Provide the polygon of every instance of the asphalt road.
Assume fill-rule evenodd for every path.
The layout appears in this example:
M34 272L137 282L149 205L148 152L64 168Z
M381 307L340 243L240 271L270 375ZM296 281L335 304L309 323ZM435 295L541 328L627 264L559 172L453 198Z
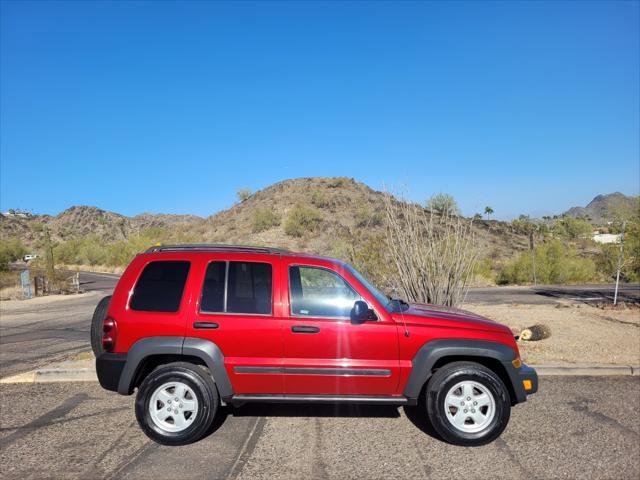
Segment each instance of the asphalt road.
M166 447L150 442L138 428L133 411L134 398L121 396L101 390L96 384L70 384L2 385L0 396L0 477L8 479L50 478L69 479L287 479L313 478L342 479L421 479L460 478L549 479L637 479L640 475L640 377L546 377L541 379L540 392L513 409L510 425L500 439L487 446L476 448L454 447L434 438L420 408L302 406L268 405L225 410L213 433L196 444L183 447Z
M95 291L81 296L44 297L22 302L0 302L0 377L8 376L44 366L55 360L61 360L79 352L90 350L90 320L96 305L103 293Z
M552 304L562 299L591 303L608 301L613 302L615 285L609 285L552 286L520 287L473 288L468 291L466 303L497 304L513 303L524 304ZM619 301L630 303L640 303L640 284L622 284L619 288L618 297Z

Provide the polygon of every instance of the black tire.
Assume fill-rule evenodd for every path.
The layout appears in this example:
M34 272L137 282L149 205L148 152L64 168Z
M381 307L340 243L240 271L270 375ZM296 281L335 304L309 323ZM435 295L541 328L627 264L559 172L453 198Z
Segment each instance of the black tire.
M103 325L103 321L107 315L109 304L112 296L106 296L100 300L94 311L91 323L91 329L90 333L91 339L91 345L93 352L96 357L104 352L102 345Z
M220 404L219 396L211 375L202 366L181 362L177 362L160 366L150 373L144 380L138 390L135 405L136 418L141 428L148 437L160 444L172 446L184 445L198 441L207 433L213 422ZM198 403L198 409L193 422L184 430L177 432L171 432L163 429L154 422L149 411L149 404L155 391L163 384L178 381L187 385L193 390Z
M496 373L480 364L472 362L453 362L440 368L430 379L426 388L426 405L428 417L437 433L446 441L454 445L467 446L477 446L484 445L493 441L503 432L509 422L511 405L509 392L500 378ZM495 413L492 420L481 430L476 432L466 432L454 426L447 418L447 409L451 408L446 405L446 397L450 389L460 382L470 380L479 384L491 393L495 402ZM454 407L449 413L456 411Z

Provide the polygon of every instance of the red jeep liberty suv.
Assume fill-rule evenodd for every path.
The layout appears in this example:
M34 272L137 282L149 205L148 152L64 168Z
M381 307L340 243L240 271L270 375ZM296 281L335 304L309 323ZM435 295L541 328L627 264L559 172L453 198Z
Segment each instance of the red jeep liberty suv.
M468 312L387 298L352 267L338 260L271 248L217 245L155 246L134 259L123 274L112 296L103 298L96 309L92 323L92 345L96 354L96 370L102 387L127 396L137 390L135 409L140 428L152 439L167 446L191 443L205 435L221 405L238 405L248 402L354 403L423 406L433 427L443 439L457 445L476 446L496 439L507 426L511 406L526 400L539 387L535 371L522 363L512 332L505 326Z

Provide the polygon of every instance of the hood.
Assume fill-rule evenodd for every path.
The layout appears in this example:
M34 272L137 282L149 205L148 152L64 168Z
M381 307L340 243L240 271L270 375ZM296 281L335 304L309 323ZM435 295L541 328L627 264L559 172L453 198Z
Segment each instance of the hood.
M409 308L403 312L404 321L410 323L435 325L448 327L490 331L499 331L511 335L510 329L504 325L477 314L456 308L426 304L410 304ZM394 317L401 321L402 318L400 313L394 313Z

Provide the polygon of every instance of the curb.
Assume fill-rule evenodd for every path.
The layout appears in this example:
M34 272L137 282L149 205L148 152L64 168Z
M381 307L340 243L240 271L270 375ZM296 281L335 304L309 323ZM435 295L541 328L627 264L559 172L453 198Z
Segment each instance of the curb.
M20 374L0 379L0 384L33 383L47 383L70 382L98 382L95 368L45 368L27 372Z
M0 384L37 383L82 382L98 382L95 368L44 368L0 379ZM576 365L572 366L554 365L530 365L541 376L640 376L640 365Z
M640 365L590 365L586 364L584 365L573 365L569 366L561 365L531 365L537 372L539 376L640 376Z

